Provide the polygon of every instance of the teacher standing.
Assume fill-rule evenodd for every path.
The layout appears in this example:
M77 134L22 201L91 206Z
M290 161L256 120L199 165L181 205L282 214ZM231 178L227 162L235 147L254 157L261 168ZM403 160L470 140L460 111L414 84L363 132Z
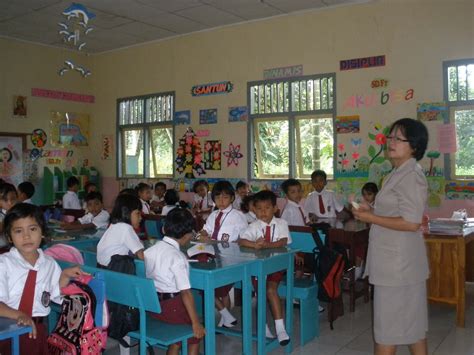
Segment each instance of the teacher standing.
M428 329L428 318L426 284L429 273L426 249L420 228L427 200L427 181L421 168L417 163L424 155L428 141L428 133L426 127L420 122L407 117L394 122L387 138L388 156L394 168L390 174L384 179L382 188L376 197L374 209L363 205L357 210L353 210L354 216L361 221L371 223L366 271L369 277L369 282L374 285L374 327L375 355L395 354L397 345L409 344L411 354L427 354L426 333Z

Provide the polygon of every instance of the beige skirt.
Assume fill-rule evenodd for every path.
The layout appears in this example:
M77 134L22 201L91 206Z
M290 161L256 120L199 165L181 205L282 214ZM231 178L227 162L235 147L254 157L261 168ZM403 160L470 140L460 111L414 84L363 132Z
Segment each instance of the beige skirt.
M374 338L376 343L386 345L392 345L413 344L425 338L428 330L428 311L426 289L426 281L417 284L391 287L387 286L374 285Z

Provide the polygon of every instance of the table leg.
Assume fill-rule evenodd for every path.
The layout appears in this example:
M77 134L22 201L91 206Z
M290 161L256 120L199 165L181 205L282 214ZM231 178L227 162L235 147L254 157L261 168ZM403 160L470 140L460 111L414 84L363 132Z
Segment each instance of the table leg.
M17 335L11 339L12 354L15 355L19 355L19 336Z
M206 282L206 286L204 290L204 317L206 333L205 340L205 355L213 355L216 353L215 330L215 310L214 312L215 305L214 296L215 292L214 291L215 289L214 282L207 280Z
M251 279L249 269L248 267L244 267L244 274L242 284L242 322L243 344L243 354L248 355L252 354L252 334L251 311L252 287Z
M258 275L259 275L258 279L257 302L257 354L261 355L265 354L266 340L265 330L266 318L266 278L262 276L263 274L263 270L262 265L260 265Z
M466 249L465 242L463 238L458 238L457 243L458 250L457 254L458 262L458 269L457 290L458 298L457 296L456 313L456 326L464 328L465 326L465 288L466 274L465 270L466 262Z
M293 296L294 274L294 254L288 254L287 282L286 293L286 330L290 338L290 343L286 346L285 351L287 353L292 353L294 341L293 336Z

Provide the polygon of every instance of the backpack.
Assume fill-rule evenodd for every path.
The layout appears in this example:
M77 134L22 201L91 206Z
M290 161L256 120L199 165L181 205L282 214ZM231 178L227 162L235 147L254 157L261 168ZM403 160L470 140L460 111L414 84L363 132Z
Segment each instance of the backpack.
M346 263L344 254L330 248L322 243L320 236L317 229L320 226L313 226L313 238L317 246L313 251L315 257L314 270L315 275L318 286L318 299L324 302L328 302L328 319L330 323L330 329L333 330L333 321L339 316L343 315L342 293L341 286L342 278Z
M105 348L107 340L107 331L103 328L95 326L93 314L95 314L96 302L95 294L87 284L92 279L92 275L83 275L69 284L61 290L64 296L60 315L54 331L48 336L48 353L52 355L61 355L65 354L72 355L86 354L95 355L100 355Z
M76 248L70 245L59 243L61 244L56 244L50 247L44 251L45 254L50 256L57 260L62 260L74 264L84 265L84 260L82 255L80 251Z

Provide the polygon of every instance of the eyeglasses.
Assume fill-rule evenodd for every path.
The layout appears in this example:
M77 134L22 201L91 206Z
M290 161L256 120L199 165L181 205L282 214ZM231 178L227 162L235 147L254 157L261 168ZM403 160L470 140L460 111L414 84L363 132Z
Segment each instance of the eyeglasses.
M409 142L409 140L407 139L403 139L398 137L390 136L386 136L387 140L395 141L396 143L405 142Z

